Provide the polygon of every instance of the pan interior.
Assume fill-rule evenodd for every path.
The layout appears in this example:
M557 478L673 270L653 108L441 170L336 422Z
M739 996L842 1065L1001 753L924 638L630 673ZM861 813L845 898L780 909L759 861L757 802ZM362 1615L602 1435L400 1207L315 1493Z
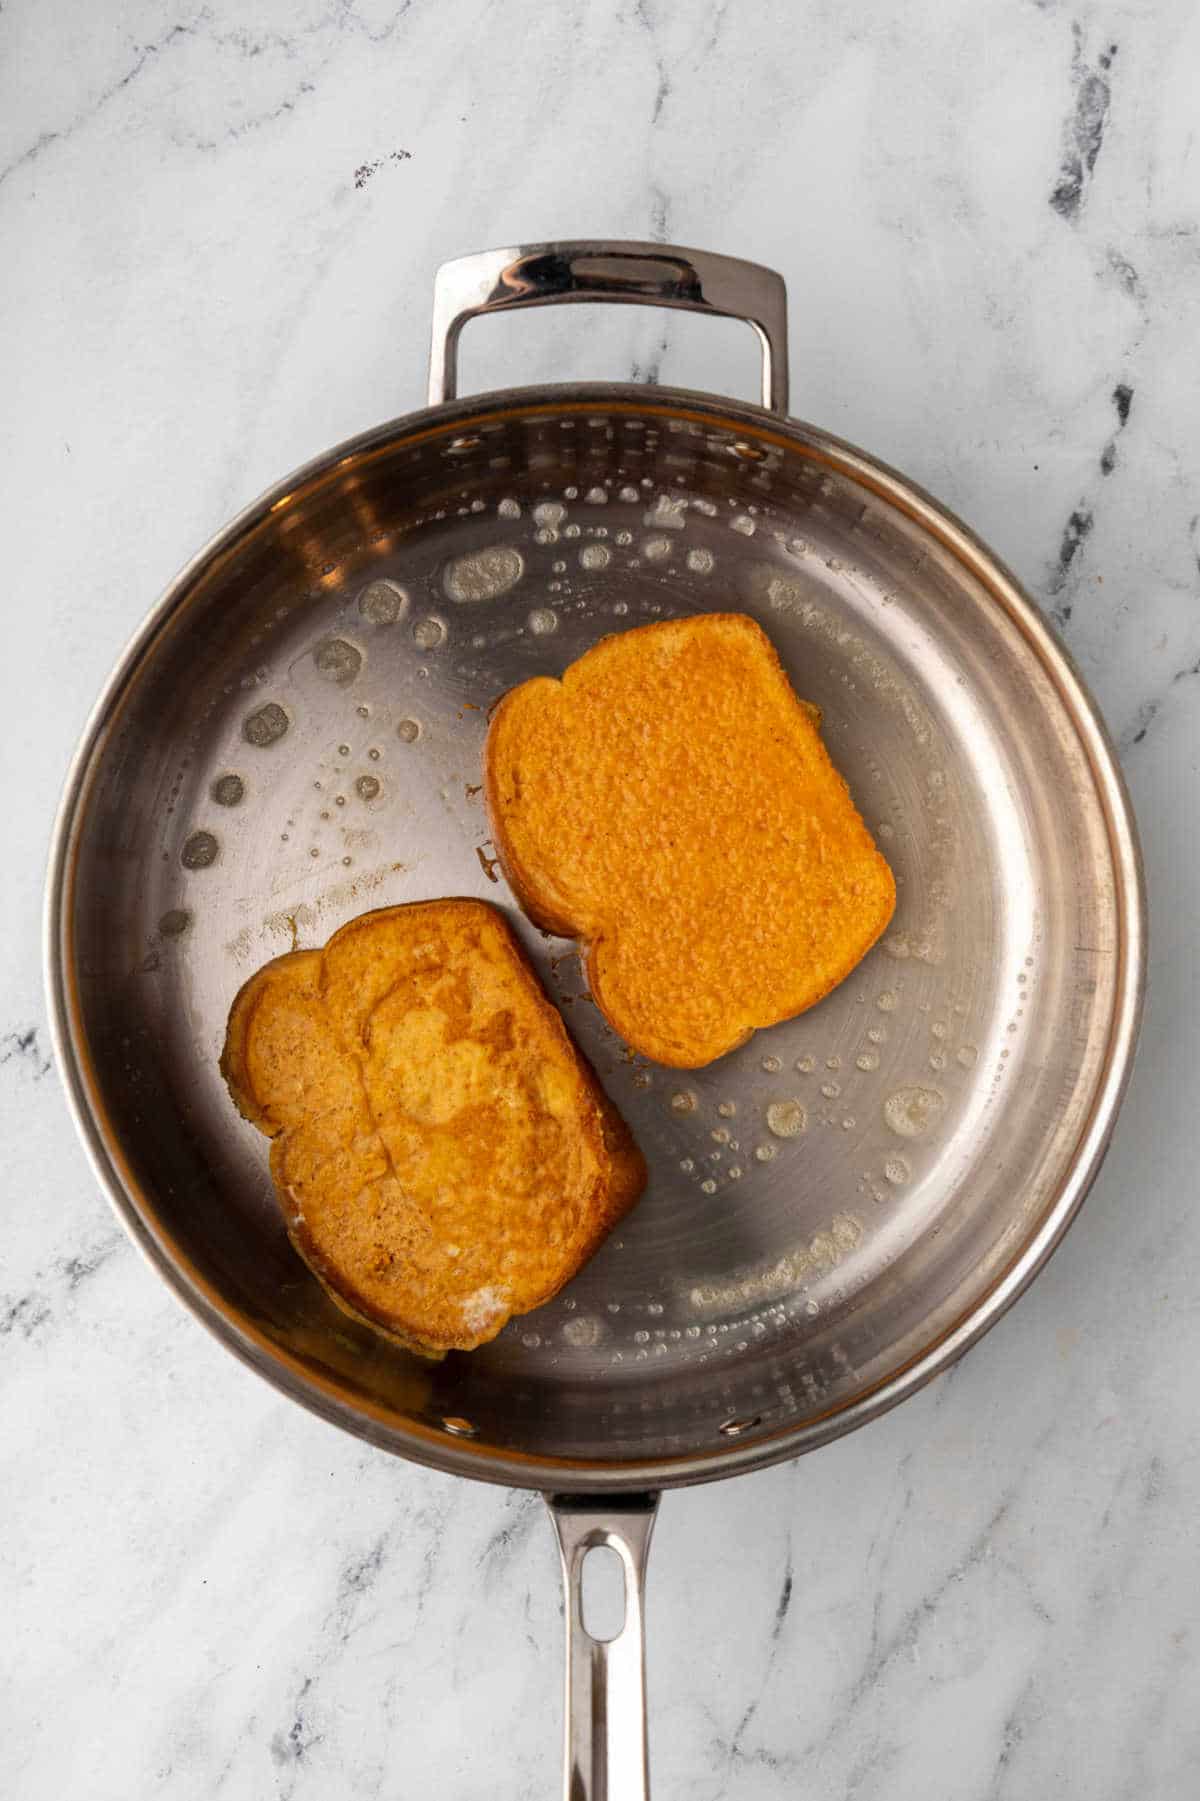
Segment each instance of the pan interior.
M481 1453L627 1466L706 1455L835 1414L910 1363L977 1306L1037 1230L1060 1190L1097 1093L1116 1004L1119 924L1108 825L1071 716L1037 650L992 594L828 442L702 401L584 389L567 400L497 401L363 439L245 517L192 573L132 660L92 741L70 851L64 948L71 1029L98 1144L146 1237L205 1312L240 1335L271 1374L278 1350L312 1403L395 1448L431 1456L456 1433ZM652 1180L636 1212L561 1296L480 1351L427 1366L340 1315L289 1249L269 1187L265 1140L235 1116L216 1067L230 1001L256 966L374 906L469 893L502 905L647 1155ZM828 746L898 877L899 906L886 942L823 1004L700 1072L672 1072L628 1056L587 999L574 949L527 926L495 865L478 786L488 706L516 681L561 670L605 632L710 609L749 611L772 637L799 693L821 705Z

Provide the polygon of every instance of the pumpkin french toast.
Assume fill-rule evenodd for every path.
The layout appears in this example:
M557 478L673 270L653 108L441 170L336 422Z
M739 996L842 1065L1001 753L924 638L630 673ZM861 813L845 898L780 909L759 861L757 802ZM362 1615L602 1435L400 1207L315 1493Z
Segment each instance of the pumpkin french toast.
M506 695L493 713L485 753L485 787L493 834L505 873L530 917L550 931L584 941L591 994L613 1028L634 1048L659 1063L686 1068L706 1065L764 1028L810 1008L847 976L884 931L895 907L895 881L820 739L818 711L797 697L765 632L744 614L710 614L643 626L599 641L557 679L534 677Z
M289 1236L340 1307L427 1357L478 1346L496 1335L508 1319L545 1303L574 1275L643 1190L646 1167L623 1122L573 1043L501 913L481 901L452 899L381 909L349 922L323 948L281 956L249 979L232 1004L221 1067L238 1110L272 1139L270 1167Z

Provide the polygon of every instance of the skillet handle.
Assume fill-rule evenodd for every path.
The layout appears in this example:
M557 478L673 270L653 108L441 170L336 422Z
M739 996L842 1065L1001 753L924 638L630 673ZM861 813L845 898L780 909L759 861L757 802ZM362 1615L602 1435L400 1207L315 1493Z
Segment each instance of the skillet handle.
M547 1496L557 1535L564 1577L566 1637L565 1801L649 1801L643 1601L646 1560L659 1499L656 1493L603 1497ZM594 1639L585 1627L582 1602L583 1565L589 1551L603 1545L619 1555L625 1576L625 1618L619 1634L606 1642Z
M457 397L457 344L465 322L474 316L523 307L587 301L661 306L741 319L753 327L762 349L762 405L782 415L788 411L787 299L785 282L777 272L755 263L699 250L639 241L581 240L503 248L478 253L443 263L435 275L428 401L432 407Z

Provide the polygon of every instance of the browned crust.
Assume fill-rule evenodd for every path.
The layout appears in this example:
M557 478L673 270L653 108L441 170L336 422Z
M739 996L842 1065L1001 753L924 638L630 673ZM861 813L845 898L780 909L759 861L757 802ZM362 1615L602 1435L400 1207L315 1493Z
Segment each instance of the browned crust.
M306 964L319 964L322 952L308 950L289 952L274 959L252 975L237 993L231 1007L219 1067L236 1106L243 1117L269 1137L274 1137L280 1128L263 1110L254 1091L247 1066L246 1051L253 1019L271 983L289 970L298 970Z
M554 689L561 688L562 683L550 677L535 677L506 693L492 710L483 755L484 799L493 842L503 871L522 909L536 926L559 937L579 937L578 923L566 911L557 911L544 891L545 876L539 877L522 864L508 830L500 793L497 750L503 719L519 696L527 696L530 690L542 684Z

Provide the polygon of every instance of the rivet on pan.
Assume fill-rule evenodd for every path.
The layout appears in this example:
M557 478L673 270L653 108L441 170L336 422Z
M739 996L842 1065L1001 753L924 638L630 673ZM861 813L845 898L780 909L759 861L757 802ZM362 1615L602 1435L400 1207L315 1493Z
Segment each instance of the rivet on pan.
M743 460L757 462L764 461L768 453L764 448L742 440L738 440L727 446L729 454Z
M762 1423L762 1415L756 1415L744 1418L732 1418L722 1423L719 1429L722 1434L728 1437L738 1437L758 1426Z
M478 447L482 441L477 434L454 437L447 448L447 454L463 454Z
M478 1432L478 1427L472 1422L465 1418L457 1416L445 1416L442 1423L446 1431L456 1436L467 1437L475 1437Z

